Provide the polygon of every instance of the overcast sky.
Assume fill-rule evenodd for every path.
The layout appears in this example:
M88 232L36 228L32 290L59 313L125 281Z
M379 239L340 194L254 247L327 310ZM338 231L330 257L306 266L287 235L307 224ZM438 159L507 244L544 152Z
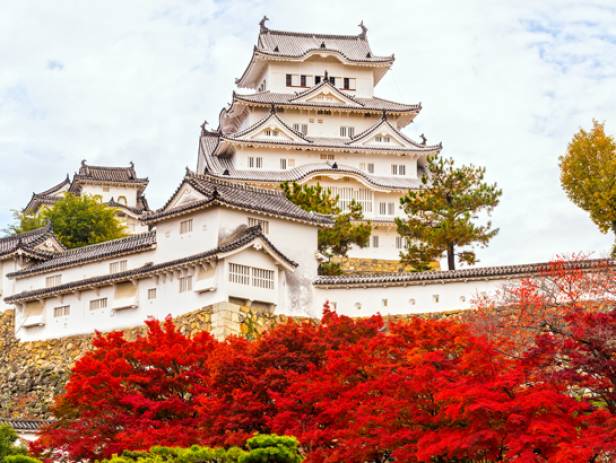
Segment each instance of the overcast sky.
M505 194L492 219L501 232L479 256L484 265L545 261L560 253L591 252L595 256L607 255L612 237L599 233L586 214L568 201L560 187L558 161L573 133L581 127L590 127L593 117L606 122L607 131L616 135L616 3L612 1L386 1L174 1L130 0L49 1L3 0L0 21L0 229L11 221L10 210L24 207L33 191L43 191L77 169L81 158L93 164L125 165L134 160L139 174L150 178L147 194L151 207L160 207L178 184L187 166L195 169L199 126L206 118L215 126L220 108L229 102L235 81L249 60L263 14L269 15L271 29L357 34L359 21L365 20L373 53L396 55L395 65L377 87L376 95L406 103L422 102L423 110L405 132L411 136L426 133L429 143L443 141L443 153L462 163L485 165L489 180L498 182Z

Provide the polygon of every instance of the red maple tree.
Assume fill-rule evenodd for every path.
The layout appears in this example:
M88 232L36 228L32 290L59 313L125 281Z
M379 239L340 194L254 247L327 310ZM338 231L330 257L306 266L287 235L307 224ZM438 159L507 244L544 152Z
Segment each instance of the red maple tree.
M71 459L108 457L125 449L146 449L153 445L187 446L192 444L225 445L239 444L255 433L293 434L300 439L308 462L442 462L451 461L588 462L608 461L615 451L616 421L610 403L613 399L614 313L608 302L590 298L568 311L556 306L537 289L525 281L508 313L483 310L470 325L458 321L413 319L386 325L380 316L353 320L325 309L321 323L291 321L277 326L253 341L232 337L220 343L204 333L190 339L178 332L169 318L162 324L150 320L146 335L127 341L118 332L95 338L94 349L77 362L64 394L58 398L54 413L59 420L46 430L34 447L44 455L53 450L63 452ZM491 339L475 333L481 327ZM546 331L545 320L554 328Z

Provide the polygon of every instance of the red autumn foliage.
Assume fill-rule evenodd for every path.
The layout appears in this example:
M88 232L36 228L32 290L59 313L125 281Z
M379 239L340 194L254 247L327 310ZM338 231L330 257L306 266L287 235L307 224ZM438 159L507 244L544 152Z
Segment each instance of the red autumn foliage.
M51 449L65 452L70 459L106 457L125 449L146 449L153 445L187 446L192 444L225 445L240 444L255 432L297 435L310 462L437 462L456 461L577 462L607 461L616 451L616 417L610 405L614 392L614 311L608 302L596 303L597 298L582 301L573 311L557 308L527 281L509 302L508 321L519 323L513 332L501 314L484 308L470 325L450 320L413 320L385 325L380 316L357 320L340 316L326 309L321 324L289 322L275 327L254 341L232 338L220 343L205 333L190 339L179 333L169 319L162 324L148 321L148 333L130 342L117 333L97 337L93 349L76 364L64 394L58 398L54 412L59 420L44 433L34 447L43 455ZM545 319L562 331L545 329ZM474 334L480 326L491 339ZM512 343L505 333L516 335Z

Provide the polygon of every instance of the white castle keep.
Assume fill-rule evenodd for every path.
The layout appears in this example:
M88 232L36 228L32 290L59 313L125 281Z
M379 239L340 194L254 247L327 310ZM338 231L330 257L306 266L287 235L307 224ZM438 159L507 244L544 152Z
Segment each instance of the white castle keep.
M338 195L343 210L352 199L360 203L373 229L369 247L351 249L351 258L397 260L404 243L396 231L394 218L400 215L399 199L409 189L418 188L427 157L440 152L441 144L429 145L421 134L419 142L402 132L420 112L422 105L397 103L374 96L375 87L394 62L394 57L372 54L363 22L358 36L295 33L267 29L264 17L251 60L236 85L257 91L249 94L234 93L231 104L221 110L216 131L202 127L196 172L188 171L164 207L151 212L143 194L149 180L138 177L134 167L96 167L83 162L76 175L33 197L23 211L32 214L67 193L95 195L116 208L130 235L125 238L75 249L65 250L48 227L0 239L0 294L5 306L16 308L16 336L28 341L137 326L149 317L175 316L209 306L244 305L276 313L303 316L319 316L326 300L341 313L355 316L421 313L469 308L475 296L493 294L503 283L544 270L547 264L538 264L413 273L352 274L332 277L318 275L317 228L331 226L331 218L304 211L287 200L280 191L280 182L319 183ZM591 268L593 261L579 264Z

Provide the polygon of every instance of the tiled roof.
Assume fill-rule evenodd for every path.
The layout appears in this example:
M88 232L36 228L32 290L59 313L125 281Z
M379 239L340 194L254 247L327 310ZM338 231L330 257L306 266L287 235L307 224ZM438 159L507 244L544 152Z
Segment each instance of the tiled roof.
M37 431L46 425L51 423L51 420L29 419L20 419L4 418L0 418L0 425L7 425L12 427L16 432L23 431Z
M242 210L253 211L268 215L285 218L315 225L328 226L332 224L332 220L328 217L320 214L305 211L287 199L281 192L252 187L227 180L207 174L201 175L188 172L186 176L172 197L163 208L155 212L149 213L144 216L145 221L154 223L162 218L185 213L198 209L215 205L220 205ZM169 208L171 202L181 187L186 182L206 198L175 207Z
M8 255L20 250L42 259L51 257L49 253L37 251L35 248L44 242L49 238L53 236L50 225L45 226L28 232L0 238L0 257Z
M33 193L31 198L29 202L23 210L25 212L34 209L38 206L42 204L52 204L56 202L59 198L58 193L64 188L69 186L71 182L68 174L65 179L61 182L42 192L38 193Z
M71 186L71 190L75 190L80 182L123 183L121 184L131 183L147 185L149 179L145 178L139 178L136 173L133 162L131 162L129 167L118 167L96 166L88 165L83 160L79 170L74 176Z
M287 105L292 106L305 106L326 107L330 106L340 109L345 109L345 106L341 104L298 102L291 101L297 97L297 94L274 93L267 91L264 92L256 93L251 95L233 94L233 99L261 105L270 105L274 104L283 106ZM383 111L398 112L419 112L421 109L421 104L403 104L376 97L368 98L353 97L352 98L362 106L359 109L367 111L374 111L379 112ZM359 107L348 107L348 109L357 110Z
M141 267L113 274L104 275L59 285L54 287L31 290L16 294L5 299L7 303L21 302L37 298L69 293L80 289L101 286L137 278L145 278L161 271L184 266L188 264L224 257L227 253L237 250L257 239L261 239L270 252L286 263L290 267L297 267L297 263L287 257L270 242L262 232L259 225L252 227L244 227L231 237L219 244L217 248L182 258L157 264L149 263Z
M552 268L549 262L539 263L484 267L447 271L403 272L355 275L327 276L321 276L314 282L315 286L323 288L352 287L373 287L421 285L428 283L441 283L491 279L516 278L535 275L542 272L547 272ZM598 270L608 266L612 267L616 265L616 261L607 259L587 259L589 260L572 261L566 263L567 268L586 271Z
M312 54L322 54L326 53L336 55L344 62L381 69L380 73L376 78L376 83L394 61L394 55L386 56L379 56L372 53L367 39L365 26L361 25L362 33L354 35L319 34L272 30L265 27L265 17L261 22L261 29L250 62L239 79L235 82L240 86L255 86L254 79L255 75L254 70L260 67L260 63L270 60L302 60Z
M156 231L152 231L144 233L133 235L127 237L87 246L70 249L54 255L52 258L19 271L8 274L9 277L19 277L78 265L86 262L104 259L137 252L147 250L156 244Z
M278 116L272 108L272 111L261 119L250 126L244 129L233 134L233 137L238 138L260 127L264 124L271 119L273 119L298 137L310 143L310 140L303 133L290 127L287 123Z
M294 133L298 132L291 128L276 114L271 113L262 119L249 127L238 132L230 134L221 134L219 139L234 142L238 142L276 146L293 146L302 147L306 149L341 149L345 151L356 151L354 150L377 152L394 152L401 153L416 152L428 154L438 152L442 149L442 144L430 145L424 145L409 138L391 124L387 119L385 115L369 128L349 139L337 137L336 138L324 137L313 137L301 134L302 141L293 141L257 139L252 139L244 140L241 137L262 125L273 116L290 130ZM366 146L355 143L361 139L366 137L383 125L385 125L402 139L408 143L411 147L389 146Z
M277 171L236 169L230 157L215 156L212 154L218 143L220 135L214 132L204 132L201 137L199 150L209 174L231 180L244 180L260 182L278 183L288 181L300 181L308 176L331 173L346 173L363 178L365 182L378 188L395 189L415 189L421 187L421 180L403 177L386 177L370 174L352 166L336 163L336 168L333 167L334 163L321 162L307 164L283 171ZM417 173L420 178L421 172Z
M350 61L371 62L393 62L394 56L374 56L371 50L365 33L354 35L317 34L274 30L262 27L258 39L256 49L261 52L279 56L300 57L313 50L325 50L338 52Z

